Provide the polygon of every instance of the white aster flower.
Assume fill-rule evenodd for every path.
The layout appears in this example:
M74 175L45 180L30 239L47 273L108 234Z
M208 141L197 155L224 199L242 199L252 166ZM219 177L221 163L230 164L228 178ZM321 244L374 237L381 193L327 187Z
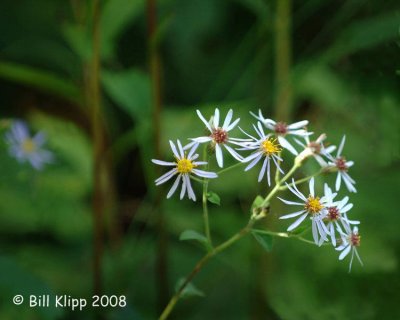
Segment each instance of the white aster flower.
M178 175L167 195L167 198L170 198L176 190L181 180L182 180L182 186L180 194L180 199L182 199L187 191L188 199L197 200L191 185L190 178L192 174L206 179L217 178L217 173L209 172L197 169L198 165L206 165L208 162L200 161L194 161L200 156L194 152L200 144L196 143L191 146L187 155L179 140L177 140L177 148L172 141L169 141L174 156L176 160L175 162L169 162L153 159L152 162L158 165L175 167L154 181L157 186L171 179L173 176Z
M5 134L5 139L9 146L9 153L21 163L29 162L34 169L39 170L43 169L44 165L53 162L54 158L53 153L43 148L46 142L46 136L42 131L33 136L30 135L28 127L26 123L22 121L14 121L10 130Z
M230 109L224 121L222 126L220 126L220 113L218 108L216 107L214 115L208 123L199 110L196 111L199 117L205 125L210 132L210 136L204 136L192 139L191 140L195 142L200 143L211 142L212 146L215 150L217 162L219 167L223 167L223 160L222 145L237 161L242 161L242 157L231 147L227 143L239 144L236 139L229 138L228 132L232 130L236 126L240 120L240 117L231 123L233 113L232 109Z
M354 204L348 203L349 199L347 196L341 200L336 202L334 200L336 194L325 184L325 188L326 206L327 214L324 220L328 223L326 226L330 233L332 245L336 247L336 237L335 230L337 230L340 235L344 233L342 227L345 223L344 229L348 229L350 224L359 224L359 221L349 220L347 216L347 212L353 207Z
M292 188L288 183L287 186L290 191L298 197L302 202L296 202L290 201L277 197L286 204L290 205L294 205L303 206L302 210L286 215L280 217L280 219L285 219L292 218L300 216L297 220L288 227L287 231L292 231L297 227L309 216L312 223L312 232L314 241L317 245L321 244L319 237L320 235L325 242L329 233L323 221L327 214L327 212L325 209L326 204L326 200L325 196L321 197L316 196L314 190L314 178L311 178L309 182L309 189L310 193L307 199L300 191L299 191L294 183Z
M344 135L339 146L337 154L335 158L329 154L328 157L329 160L328 165L331 167L335 168L338 172L335 187L338 192L341 185L341 180L343 180L349 192L357 192L354 186L355 182L348 173L349 168L354 165L354 161L347 161L345 157L341 155L342 153L345 141L345 137Z
M294 139L300 146L305 149L297 156L302 158L301 161L308 157L313 156L318 163L322 167L326 167L327 163L323 157L326 157L337 148L332 145L327 147L322 143L326 138L326 134L321 134L315 141L311 141L308 135L304 136L305 143L295 138Z
M291 135L298 136L307 136L313 134L310 132L306 132L308 131L303 128L310 123L306 120L301 121L288 125L284 122L277 122L271 119L267 119L263 117L261 110L259 110L258 116L251 112L250 112L255 118L263 123L265 127L273 131L282 147L290 151L292 154L297 155L298 153L285 136Z
M360 246L361 237L358 231L358 227L354 227L352 231L348 225L345 231L346 232L341 233L341 236L342 244L335 249L342 252L339 256L339 260L343 260L350 252L351 250L351 257L349 267L349 273L351 270L352 264L355 254L361 265L363 265L363 264L356 248Z
M252 139L250 140L245 140L242 146L241 150L255 150L252 154L242 160L242 162L251 162L245 169L246 172L255 166L255 165L263 159L263 163L258 177L258 181L260 182L264 176L265 172L267 172L267 177L268 185L271 185L270 178L270 169L271 159L275 164L275 165L282 174L283 172L279 165L279 161L283 161L280 157L281 147L277 141L272 134L265 134L260 122L257 123L258 129L254 124L253 126L259 138L254 137L242 131Z

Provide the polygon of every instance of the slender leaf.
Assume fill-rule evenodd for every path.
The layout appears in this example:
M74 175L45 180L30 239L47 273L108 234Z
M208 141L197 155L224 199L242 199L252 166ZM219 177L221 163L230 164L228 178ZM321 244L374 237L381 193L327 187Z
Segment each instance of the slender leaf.
M252 230L251 232L254 237L261 246L268 252L269 252L272 250L273 244L273 236L264 232L257 230Z

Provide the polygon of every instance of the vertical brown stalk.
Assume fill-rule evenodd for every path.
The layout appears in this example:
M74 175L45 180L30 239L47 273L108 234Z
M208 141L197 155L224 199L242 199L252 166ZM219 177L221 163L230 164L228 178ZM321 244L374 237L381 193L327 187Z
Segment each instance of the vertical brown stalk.
M101 112L100 85L99 80L100 74L100 5L98 0L93 0L93 12L92 49L92 55L90 63L88 67L88 89L87 103L91 111L91 116L93 148L93 200L92 204L93 214L94 240L93 244L94 248L93 267L93 286L94 294L101 294L102 290L102 270L101 266L103 250L103 206L102 170L102 153L103 139L101 121Z
M275 118L279 121L288 121L290 116L292 99L292 92L290 75L291 61L291 4L291 0L276 0L275 36L275 66L276 64L275 75L276 96L275 105L276 106L275 113Z
M156 36L157 28L157 11L156 0L147 0L147 15L149 64L151 77L152 91L152 104L153 108L152 113L153 117L152 122L153 132L154 152L155 158L160 158L160 135L161 121L160 121L162 105L161 82L161 66ZM155 196L155 209L157 213L157 224L158 241L156 267L157 291L157 308L161 313L168 301L169 293L167 271L167 244L166 221L161 206L161 191L157 188Z

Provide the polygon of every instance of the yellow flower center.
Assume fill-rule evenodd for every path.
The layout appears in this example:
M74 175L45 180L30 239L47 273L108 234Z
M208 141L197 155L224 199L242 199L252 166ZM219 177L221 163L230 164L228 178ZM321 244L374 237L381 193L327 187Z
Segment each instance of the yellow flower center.
M182 174L186 174L192 172L193 168L197 167L196 166L191 160L184 158L177 160L177 171Z
M22 143L22 150L26 153L33 153L35 151L36 147L36 146L34 142L31 138L26 138Z
M272 138L270 138L264 140L261 145L261 148L265 155L269 156L270 155L275 154L280 152L281 150L280 144L278 143L276 139Z
M323 205L320 203L320 199L319 197L315 197L309 196L305 205L305 209L312 215L314 215L318 213L323 209Z

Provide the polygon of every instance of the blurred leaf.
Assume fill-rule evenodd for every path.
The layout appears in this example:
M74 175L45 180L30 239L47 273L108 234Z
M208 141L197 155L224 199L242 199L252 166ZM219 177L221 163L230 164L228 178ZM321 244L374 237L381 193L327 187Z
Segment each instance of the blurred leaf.
M102 71L101 79L105 90L110 97L117 105L131 116L134 120L143 121L143 118L148 118L150 114L151 93L150 88L150 81L148 75L135 69L131 69L126 71L120 72Z
M215 193L210 191L210 192L207 193L207 197L208 201L214 204L220 205L220 199L219 195Z
M62 308L57 308L51 303L49 307L43 308L29 308L29 295L49 295L54 298L54 294L45 283L28 272L24 270L12 260L3 256L0 256L0 292L1 300L7 302L2 304L2 314L6 313L10 315L10 318L20 318L23 313L23 318L32 319L35 314L41 316L41 319L58 319L64 312ZM12 304L12 298L18 294L24 297L24 303L16 309ZM10 310L4 310L9 306Z
M101 29L101 53L103 58L108 59L113 55L118 35L129 25L133 23L135 19L144 12L144 0L135 0L131 1L121 0L108 0L104 5L102 9L101 22L100 31Z
M302 225L298 227L294 230L289 233L289 235L299 236L305 233L309 230L310 230L311 227L309 226Z
M186 298L198 296L196 297L203 297L206 295L205 294L191 283L188 283L184 289L181 294L181 298ZM180 278L177 282L175 288L176 293L184 283L186 279L184 278Z
M344 29L343 33L339 37L331 49L329 49L325 58L327 60L334 60L346 55L375 46L379 44L398 38L399 23L400 19L398 11L394 11L385 15L375 16L356 22Z
M80 58L83 62L89 61L91 57L92 53L92 45L91 36L86 26L79 25L73 24L65 24L63 27L63 33L66 40L71 48Z
M342 78L327 66L321 64L313 63L299 66L295 71L295 77L294 86L296 95L300 98L306 98L311 99L323 108L333 111L344 110L349 104L351 100L351 90L343 78Z
M79 105L82 104L81 94L78 88L72 83L50 72L23 65L5 62L0 62L0 77L20 84L27 85L45 92L53 94Z
M261 230L259 230L253 229L251 232L254 237L261 246L268 252L269 252L272 250L273 242L273 236Z
M210 249L210 245L207 238L203 235L193 230L186 230L184 231L183 231L179 238L181 241L185 241L192 240L197 242L208 251Z

